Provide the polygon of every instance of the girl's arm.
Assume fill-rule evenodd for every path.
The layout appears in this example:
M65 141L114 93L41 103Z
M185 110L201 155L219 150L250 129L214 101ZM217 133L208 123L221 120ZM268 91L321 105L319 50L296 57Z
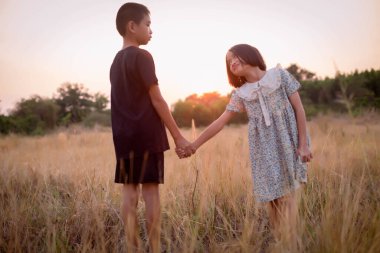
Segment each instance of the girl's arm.
M295 112L296 119L297 123L298 135L298 145L297 152L299 156L301 156L302 161L305 162L309 162L312 158L312 154L307 144L306 122L306 118L304 109L298 92L294 92L294 93L290 95L289 99L292 106Z
M227 122L228 123L230 119L234 116L235 112L229 111L226 110L223 114L206 128L201 134L190 146L191 147L193 152L195 152L199 147L210 139L223 129L223 128Z

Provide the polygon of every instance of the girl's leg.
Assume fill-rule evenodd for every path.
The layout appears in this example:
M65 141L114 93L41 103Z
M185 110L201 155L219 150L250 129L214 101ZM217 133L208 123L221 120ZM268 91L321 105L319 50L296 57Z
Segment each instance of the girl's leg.
M160 215L161 211L160 209L159 186L157 183L148 183L142 185L142 193L145 203L146 211L146 215L148 235L149 240L150 252L156 253L160 252Z
M135 252L140 249L140 241L138 235L137 211L137 207L139 195L139 185L135 184L123 184L122 194L121 215L124 223L125 233L126 233L127 247L127 252Z
M272 201L268 203L268 211L270 219L275 235L279 239L290 239L295 238L295 231L297 224L297 215L298 211L296 198L294 193L292 193Z
M268 212L270 224L272 226L273 230L276 230L279 225L279 223L278 225L279 220L277 216L278 216L278 210L277 212L278 207L278 203L277 199L272 201L271 201L267 204L268 206Z
M272 228L273 235L275 236L276 240L280 240L280 213L281 213L278 199L274 199L276 200L271 201L267 204L268 206L268 213L270 224Z

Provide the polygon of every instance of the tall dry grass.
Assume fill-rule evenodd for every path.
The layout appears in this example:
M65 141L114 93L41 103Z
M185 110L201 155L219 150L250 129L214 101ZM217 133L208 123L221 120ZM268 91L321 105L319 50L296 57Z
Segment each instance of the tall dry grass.
M165 183L161 188L162 212L162 251L170 252L380 252L380 122L378 114L354 120L330 116L320 117L309 123L312 140L314 159L309 168L309 182L301 192L299 204L299 221L296 229L298 245L296 249L280 241L276 243L269 229L265 207L255 203L252 188L246 126L229 126L199 150L195 156L185 160L177 159L173 150L165 152ZM115 161L110 129L84 130L64 130L44 137L31 137L9 136L0 138L0 252L125 252L125 244L119 211L120 199L120 186L113 183ZM138 208L139 220L141 224L141 236L145 239L144 222L144 204L140 202ZM191 138L191 130L185 130L185 135Z

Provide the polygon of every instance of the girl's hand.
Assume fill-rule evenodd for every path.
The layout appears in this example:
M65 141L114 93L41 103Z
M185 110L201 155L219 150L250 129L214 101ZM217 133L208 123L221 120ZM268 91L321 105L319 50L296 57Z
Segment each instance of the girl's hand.
M190 144L186 146L185 150L186 154L190 156L191 155L195 154L196 150L197 150L193 143L190 143Z
M313 156L308 146L306 145L302 145L304 146L299 146L297 150L297 154L300 158L300 159L303 163L310 162L313 157Z

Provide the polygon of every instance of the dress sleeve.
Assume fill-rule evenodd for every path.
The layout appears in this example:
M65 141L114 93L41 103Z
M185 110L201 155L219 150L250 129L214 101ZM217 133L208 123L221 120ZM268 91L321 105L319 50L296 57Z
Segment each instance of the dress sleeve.
M282 85L284 85L285 89L286 92L288 97L298 90L300 87L300 83L295 79L293 75L290 74L287 70L283 69L281 69L281 77Z
M141 81L144 86L148 91L150 87L150 86L158 84L158 80L155 73L155 65L153 59L153 58L149 52L144 50L141 50L137 56L136 63L138 73Z
M226 105L226 109L227 111L238 112L244 112L245 110L244 105L242 100L243 99L239 97L235 90L232 93L230 100L227 106Z

